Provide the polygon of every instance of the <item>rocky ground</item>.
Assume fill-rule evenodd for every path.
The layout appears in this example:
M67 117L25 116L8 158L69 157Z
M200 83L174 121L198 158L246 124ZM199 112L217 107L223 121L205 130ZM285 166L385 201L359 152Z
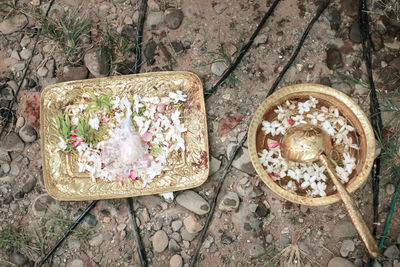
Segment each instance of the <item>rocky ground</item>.
M13 121L0 141L0 266L30 266L41 258L89 203L57 201L47 194L43 182L40 151L39 108L40 93L47 85L62 81L128 74L135 59L134 49L139 3L133 0L87 1L56 0L49 13L49 20L44 17L49 2L41 0L0 3L0 115L3 119L7 108L21 81L25 64L34 50L34 55L12 111ZM227 84L206 101L210 146L210 176L202 186L182 192L175 192L175 201L168 201L157 195L134 198L135 213L149 266L187 266L193 254L213 196L229 154L245 134L254 111L265 98L269 89L293 52L305 28L317 10L316 1L282 0ZM318 207L309 207L291 203L275 195L258 177L250 162L247 148L243 147L223 185L216 211L200 253L197 266L270 266L284 264L289 259L280 253L291 251L298 252L298 266L368 266L368 257L364 246L341 203ZM237 51L255 29L273 1L149 0L143 38L144 56L141 72L172 70L194 71L201 79L207 90L218 80ZM280 87L294 83L311 82L329 85L348 94L368 112L369 103L366 70L362 57L361 39L357 21L357 1L334 0L312 29L298 57L281 82ZM118 199L100 201L74 233L66 240L49 261L49 266L140 266L126 202ZM400 24L395 18L391 20L377 12L370 12L373 47L373 70L383 106L387 105L386 97L397 101L400 65ZM383 249L383 254L376 266L400 267L400 210L397 204ZM384 165L381 181L378 234L382 233L385 220L397 182L388 175L388 166ZM372 224L372 186L369 180L353 195L368 224ZM391 121L391 112L383 112L386 138L396 138L397 120ZM38 27L43 29L35 50L34 42ZM379 10L378 0L372 10ZM398 154L398 148L393 157L394 161Z

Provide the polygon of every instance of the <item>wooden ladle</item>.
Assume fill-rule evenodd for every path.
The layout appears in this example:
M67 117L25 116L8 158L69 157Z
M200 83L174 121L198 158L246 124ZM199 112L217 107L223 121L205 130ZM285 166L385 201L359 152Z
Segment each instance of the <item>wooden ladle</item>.
M339 195L342 200L353 223L364 243L371 257L374 258L378 257L380 254L376 241L370 232L361 214L354 201L344 186L340 181L326 155L330 153L332 149L332 145L330 137L325 131L318 127L314 126L296 126L289 129L282 139L281 150L281 154L285 159L296 162L313 162L319 160L327 169L327 171L334 184Z

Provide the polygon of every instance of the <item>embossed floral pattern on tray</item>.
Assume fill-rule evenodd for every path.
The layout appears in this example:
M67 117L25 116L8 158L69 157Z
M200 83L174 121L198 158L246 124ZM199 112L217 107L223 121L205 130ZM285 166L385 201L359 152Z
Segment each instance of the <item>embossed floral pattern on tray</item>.
M86 200L119 198L153 194L182 190L199 186L207 179L209 170L207 128L202 85L198 77L190 72L160 72L103 78L68 82L51 85L42 92L41 99L40 122L43 169L43 176L46 188L49 194L60 200ZM131 92L143 96L162 96L178 89L187 95L187 101L183 107L183 121L188 130L184 136L186 149L185 153L175 153L170 156L165 171L161 177L155 179L144 187L140 180L133 183L125 183L123 187L118 181L112 182L107 182L98 179L95 183L91 181L89 174L78 172L76 156L63 153L56 148L59 141L57 130L56 114L64 107L71 104L76 99L91 91L106 95L117 96L125 96Z

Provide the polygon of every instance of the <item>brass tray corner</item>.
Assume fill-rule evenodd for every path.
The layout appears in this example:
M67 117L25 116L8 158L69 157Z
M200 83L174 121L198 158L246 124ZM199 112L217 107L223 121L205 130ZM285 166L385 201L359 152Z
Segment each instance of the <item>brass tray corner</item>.
M209 164L207 126L203 89L201 82L197 75L189 72L157 72L66 82L51 85L45 88L41 95L40 114L41 145L43 176L46 189L49 194L56 199L63 200L82 201L100 199L122 198L162 193L183 190L199 186L206 181L209 173ZM96 182L92 182L88 174L79 173L73 159L57 149L58 137L56 120L55 116L60 109L89 90L102 94L121 95L132 93L136 93L142 96L147 95L160 96L166 94L170 91L179 89L188 96L183 113L183 121L188 131L184 134L186 150L181 156L175 155L168 160L168 167L164 173L145 186L140 181L126 182L122 187L119 181L107 182L98 179Z

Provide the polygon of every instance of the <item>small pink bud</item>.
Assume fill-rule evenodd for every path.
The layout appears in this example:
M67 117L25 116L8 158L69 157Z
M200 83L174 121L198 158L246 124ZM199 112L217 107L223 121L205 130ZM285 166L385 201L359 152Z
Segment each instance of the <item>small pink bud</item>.
M124 183L122 179L120 181L121 186L124 186Z
M153 136L153 134L151 132L147 131L142 135L142 140L147 143L147 142L151 141L151 140Z
M133 180L135 180L137 177L135 171L131 170L129 174L129 177Z
M110 119L106 117L103 117L102 121L103 123L107 123Z
M77 135L72 135L71 134L70 139L76 139L77 137Z
M78 132L78 129L74 129L73 132L76 133Z
M294 122L289 116L287 119L287 121L290 125L291 124Z
M73 141L72 144L73 149L75 147L79 144L79 141Z
M160 113L164 113L166 109L166 105L161 103L161 105L160 103L157 107L157 111Z
M170 144L169 143L168 148L171 148L172 146L172 144Z
M277 141L273 142L268 143L268 146L270 149L275 148L281 145L281 143Z
M157 113L154 117L157 122L160 118L160 117Z
M169 121L172 125L173 123L173 122L172 118L168 118Z

